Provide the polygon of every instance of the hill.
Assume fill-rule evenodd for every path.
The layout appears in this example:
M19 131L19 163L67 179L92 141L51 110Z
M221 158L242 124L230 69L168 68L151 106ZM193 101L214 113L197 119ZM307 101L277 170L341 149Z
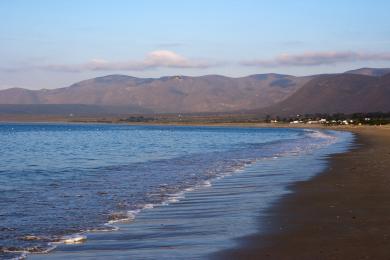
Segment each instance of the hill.
M30 90L13 88L0 91L0 104L25 105L37 105L50 104L60 105L69 104L102 106L135 107L139 110L150 111L156 113L187 113L210 112L221 112L234 111L264 107L274 104L288 97L308 81L311 77L296 77L288 75L272 74L261 74L238 78L233 78L216 75L210 75L197 77L175 76L156 78L138 78L122 75L110 75L91 79L79 82L68 87L49 90ZM129 109L128 113L134 113L133 109Z
M386 112L390 111L390 73L380 77L353 74L340 74L336 75L324 75L314 78L285 100L277 104L261 110L259 113L284 116L290 116L298 114L331 113L344 113L348 114L358 112Z
M362 68L356 70L352 70L339 74L317 75L302 77L272 73L254 75L238 78L234 78L216 75L209 75L196 77L182 76L170 76L158 78L139 78L123 75L110 75L82 81L67 87L55 89L30 90L19 88L13 88L0 91L0 114L38 114L67 115L71 114L82 115L99 115L165 113L209 113L249 111L262 114L289 115L308 113L318 113L386 112L390 111L389 77L390 69L386 68Z
M344 73L352 74L365 75L370 76L374 76L378 77L383 76L389 73L390 73L390 68L359 68L361 69L351 70Z

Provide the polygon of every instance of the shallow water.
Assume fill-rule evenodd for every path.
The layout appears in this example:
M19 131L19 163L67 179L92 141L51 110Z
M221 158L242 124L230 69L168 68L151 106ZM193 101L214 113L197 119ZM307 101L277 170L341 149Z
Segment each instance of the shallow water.
M43 251L58 247L47 255L31 255L35 258L61 258L66 257L79 258L151 259L160 258L202 258L213 252L233 245L236 238L253 232L257 227L256 216L266 213L266 208L279 197L287 192L286 186L294 181L306 179L321 171L326 166L322 156L346 150L353 137L348 133L291 129L265 129L243 128L148 126L51 124L0 124L1 153L0 170L0 245L3 251L2 257L18 256L15 251ZM81 234L87 237L86 243L74 245L61 245L68 235ZM110 232L90 232L95 231L108 231L120 228Z

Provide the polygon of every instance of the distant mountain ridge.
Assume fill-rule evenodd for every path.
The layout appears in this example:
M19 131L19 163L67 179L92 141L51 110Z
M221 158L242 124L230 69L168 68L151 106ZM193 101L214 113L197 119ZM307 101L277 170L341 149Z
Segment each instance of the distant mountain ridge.
M262 74L239 78L233 78L216 75L210 75L197 77L181 76L173 76L157 78L138 78L122 75L110 75L91 79L79 82L68 87L49 90L30 90L15 88L0 91L0 104L76 104L106 106L136 107L157 113L185 113L234 111L268 106L283 100L308 81L311 77L296 77L288 75L272 74Z
M276 104L261 110L259 112L265 114L292 116L298 114L331 113L344 113L348 114L362 112L390 112L390 73L380 76L366 76L365 71L361 74L355 73L356 74L347 73L335 75L325 75L314 78L303 86L288 98Z
M68 87L48 90L30 90L18 88L12 88L0 91L0 114L12 113L40 113L65 114L69 113L82 114L101 114L162 113L208 113L250 111L257 113L281 115L301 113L336 113L390 111L390 68L362 68L338 74L329 74L300 77L275 73L251 75L246 77L233 78L217 75L209 75L196 77L184 76L169 76L158 78L139 78L123 75L109 75L86 80L74 84Z
M361 68L359 69L347 71L344 73L351 74L356 74L361 75L374 76L378 77L383 76L389 73L390 73L390 68Z

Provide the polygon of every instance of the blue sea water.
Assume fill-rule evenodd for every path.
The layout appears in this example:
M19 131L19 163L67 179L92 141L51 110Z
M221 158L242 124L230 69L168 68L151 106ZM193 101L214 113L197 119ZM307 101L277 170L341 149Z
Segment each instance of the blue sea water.
M346 151L353 140L352 134L346 132L294 129L275 129L216 127L152 126L141 126L90 124L7 124L0 124L0 258L23 256L27 253L49 253L44 255L31 255L31 258L70 258L110 259L202 258L213 252L234 245L236 238L256 231L258 215L266 212L267 207L285 193L289 184L310 178L321 171L326 165L324 155ZM71 242L79 238L87 238L83 244L63 245L67 240Z

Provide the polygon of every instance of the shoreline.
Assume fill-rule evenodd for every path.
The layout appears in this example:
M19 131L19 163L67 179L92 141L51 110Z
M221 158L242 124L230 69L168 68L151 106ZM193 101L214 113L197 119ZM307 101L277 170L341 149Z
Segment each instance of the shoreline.
M375 128L390 128L390 124L386 125L326 125L318 123L319 124L309 124L301 123L297 124L283 123L268 123L262 122L258 123L252 122L218 122L214 123L202 122L157 122L113 122L91 121L67 121L61 120L57 121L45 120L41 121L37 120L28 121L0 120L0 124L69 124L73 125L77 124L84 125L106 125L139 126L177 126L210 127L236 127L259 128L296 128L300 129L304 128L311 129L323 129L347 131L352 129Z
M249 219L243 222L243 225L239 225L236 229L236 232L231 232L237 234L224 242L225 246L222 248L228 248L234 245L232 242L234 241L235 237L239 237L241 233L241 235L250 234L252 230L256 227L257 205L257 201L262 201L267 200L269 195L265 195L266 191L263 185L255 185L254 182L255 181L254 176L258 176L258 172L268 168L266 161L262 168L261 166L256 170L252 170L254 175L250 178L250 170L242 176L238 175L231 178L239 178L234 181L228 179L232 177L227 177L227 181L225 178L218 177L210 181L216 181L219 185L217 189L212 189L209 193L215 195L223 191L221 184L225 182L234 185L225 191L228 192L225 194L224 199L228 205L227 207L222 207L221 210L222 211L220 217L226 215L233 216L236 214L243 218L248 215L251 215L249 222ZM274 175L278 178L277 176L282 174L282 172L291 173L291 166L305 165L305 160L307 161L307 165L311 165L310 169L311 168L313 172L304 174L309 176L304 177L304 176L298 177L300 176L299 169L296 173L289 176L286 175L284 179L285 184L281 184L282 180L277 181L278 184L275 186L269 184L270 191L274 192L275 190L277 194L278 189L277 185L282 185L279 188L283 187L279 192L281 193L275 196L275 194L268 198L274 197L271 203L281 196L285 193L285 187L294 181L306 179L313 174L319 173L323 167L318 165L322 165L319 155L316 156L312 155L317 159L308 160L303 157L300 160L299 157L294 159L295 163L291 163L291 158L287 158L290 156L286 156L283 160L283 156L279 160L278 158L280 167L275 165L271 168L278 173ZM213 213L211 214L215 214L215 210L221 207L222 200L220 199L215 200L215 197L209 196L209 194L205 196L205 191L201 191L202 188L197 191L197 187L196 189L191 188L191 191L196 191L188 193L185 197L190 196L190 201L194 202L194 198L196 198L196 194L200 194L199 198L202 198L200 202L195 201L195 205L194 211L190 214L196 214L196 207L202 204L204 208L205 207L209 207ZM75 247L74 251L70 247L60 245L58 250L47 256L40 256L34 255L31 259L43 259L49 257L61 259L66 257L66 253L71 253L73 257L77 258L84 255L85 256L89 254L88 250L82 249L78 250ZM126 230L125 232L117 230L116 234L111 233L107 234L107 233L102 234L96 233L84 233L89 237L93 239L88 239L84 245L80 245L81 248L85 247L86 249L91 248L98 248L96 241L102 240L103 236L106 240L111 241L110 237L120 237L126 235ZM135 220L135 223L131 223L129 227L125 227L125 229L129 229L134 228L136 231L140 224L144 227L143 230L145 230L145 225L142 224L143 219L146 216L150 215L156 218L156 213L157 213L157 217L159 211L166 212L162 215L165 215L169 212L173 213L176 212L168 209L169 208L162 209L157 206L154 211L157 209L157 212L150 212L145 212ZM234 204L235 192L231 192L238 187L242 187L239 189L244 189L239 193L240 195L239 204L242 204L242 201L246 201L246 211L236 210L241 207L239 205L232 207L232 204ZM249 198L241 198L249 191L245 190L250 186L253 185L251 189L255 188L258 189L258 192L254 192L259 195L256 199L252 199L252 203L250 203L251 199ZM113 251L107 250L106 246L105 253L117 257L126 255L126 247L124 247L120 250ZM184 209L180 210L180 204L183 203L184 207L188 207L190 203L183 198L185 200L179 203L179 205L173 205L170 207L176 207L181 212L179 219L175 219L179 222L187 218L182 218L183 210ZM242 184L237 186L240 179L248 178L248 183L240 183ZM290 161L290 167L283 168L283 161L287 162ZM198 212L199 216L200 218L204 213L206 217L208 213L207 211L204 212ZM251 227L244 228L245 224L250 222ZM237 215L233 221L229 226L233 226L234 222L237 221ZM210 202L206 203L204 197L210 198ZM217 201L216 205L210 206L213 200ZM213 233L213 239L216 239L218 233ZM184 226L185 227L180 228L184 230L193 229ZM268 162L269 166L273 163L274 159L273 159ZM164 234L158 234L161 235L161 239L164 240ZM246 232L240 233L243 229L250 232ZM229 212L228 207L230 207L233 212ZM133 232L127 231L127 236ZM210 254L208 253L203 257L205 258ZM264 209L268 208L272 205L268 205ZM212 219L218 219L217 215ZM248 197L253 197L256 195L251 195ZM244 212L244 214L238 213L236 212ZM100 236L101 238L96 239L97 236ZM131 242L127 247L131 247ZM263 211L266 215L267 210ZM264 175L266 176L272 173L269 173ZM227 222L226 221L216 221L219 222ZM226 226L221 229L225 230ZM254 163L252 167L256 167ZM261 178L259 178L260 182L262 182ZM185 235L182 239L186 239ZM175 246L172 246L172 250L173 250ZM315 170L317 167L320 169ZM156 225L152 228L155 229ZM302 161L304 163L298 163ZM194 222L192 219L190 222ZM176 255L172 255L173 258ZM260 196L265 196L263 198ZM164 226L165 224L161 225ZM218 249L221 250L221 248ZM189 252L186 253L189 254Z
M230 174L219 176L215 178L208 180L205 188L190 188L190 192L177 201L178 203L169 207L157 207L152 211L147 210L135 218L134 223L123 227L130 230L124 232L119 230L114 233L92 233L86 232L85 234L88 238L85 244L74 246L74 249L67 246L60 246L54 252L47 256L40 256L34 255L32 259L56 258L60 259L66 257L67 252L75 258L88 255L88 249L93 248L99 248L99 242L103 239L110 241L119 239L124 236L131 236L141 225L143 232L148 233L147 223L142 222L149 217L153 217L155 223L160 211L164 215L171 214L174 218L170 217L169 224L175 219L174 223L180 223L186 219L190 219L189 223L199 223L200 219L183 218L183 213L188 206L194 203L194 207L188 211L188 216L196 215L201 219L203 213L203 218L206 222L205 225L195 225L201 227L206 227L208 223L218 220L215 224L222 223L220 238L224 240L224 246L216 249L227 248L233 246L233 238L250 233L256 227L257 205L257 201L269 201L264 209L269 207L272 202L285 193L285 187L290 184L293 180L301 180L306 179L313 174L320 172L323 168L322 163L318 163L320 157L319 154L312 156L316 159L309 160L304 156L291 156L270 157L262 162L247 163L237 168ZM101 250L105 247L105 254L109 254L113 256L125 256L127 248L131 248L136 242L127 241L128 245L119 250L114 248L108 250L107 246L100 245ZM284 179L278 176L291 173L291 166L306 165L311 165L312 172L301 175L298 169L295 174L286 175ZM229 233L234 234L229 240L226 233L226 227L231 227L240 218L247 219L234 228L237 231ZM187 239L191 240L197 237L196 233L194 236L189 233L189 237L185 234L179 235L181 243ZM180 234L180 230L192 230L196 231L198 228L191 227L192 224L188 226L176 227ZM161 236L161 241L168 239L172 234L156 233L157 237ZM252 170L245 169L246 174L234 174L234 172L240 172L249 166L257 168ZM275 185L272 185L271 173L275 173ZM210 180L217 188L212 188L207 192L207 187L211 186ZM218 231L211 236L213 242L217 237ZM270 181L264 186L264 176ZM259 171L265 171L263 177L259 176ZM199 207L208 208L208 211L199 210ZM211 229L207 229L201 232L197 231L199 235ZM154 230L159 227L154 224L151 228ZM215 215L208 220L207 214ZM224 200L227 205L226 207L221 205ZM229 224L227 216L232 216ZM173 243L171 251L175 249L175 243ZM136 254L136 248L134 252L127 252L130 254ZM197 244L192 245L199 247L203 243ZM247 210L236 210L242 207ZM183 251L183 253L189 254L190 251ZM242 205L242 201L246 201L246 205ZM315 148L312 148L317 152L322 153ZM163 218L161 225L165 226ZM257 163L263 164L261 166L256 166ZM257 181L259 181L258 185L253 184ZM206 253L204 259L210 254ZM232 185L226 190L227 185ZM178 246L178 252L180 252L180 246ZM235 200L237 205L233 206ZM175 211L181 213L176 215ZM188 196L191 199L183 198ZM177 208L172 211L172 207ZM250 226L245 228L245 224ZM206 234L205 239L209 239ZM303 144L302 148L307 147ZM267 185L269 189L267 194ZM204 202L207 197L207 203ZM275 162L277 157L278 163ZM257 192L253 192L255 188Z
M345 131L352 132L358 135L358 139L354 142L356 147L352 146L348 152L331 156L325 159L328 163L328 169L317 175L308 181L301 182L290 185L290 189L294 192L284 196L276 204L269 206L269 215L266 219L262 218L261 222L267 224L266 233L252 235L243 239L241 238L236 239L241 243L238 247L222 251L211 256L224 259L235 259L239 258L248 259L257 259L261 258L274 259L345 259L349 255L336 256L335 254L322 256L323 251L329 250L312 246L304 239L308 239L310 243L312 238L305 234L301 240L296 239L297 234L291 235L290 232L294 231L298 232L304 221L314 224L313 218L320 221L322 226L324 221L320 217L310 213L311 206L309 202L313 203L313 199L307 198L307 196L312 196L312 190L317 191L318 187L322 187L323 181L309 191L305 191L306 183L316 182L322 175L328 175L330 171L337 171L340 167L336 164L338 157L342 157L361 150L365 151L373 149L373 145L378 145L383 148L387 144L390 148L390 127L386 126L377 127L373 126L339 126L327 127L319 125L309 125L310 127L306 125L293 125L297 127L292 127L287 124L280 124L280 128L312 128ZM294 246L289 245L294 250L300 247L295 244L298 240L302 242L301 250L305 252L310 248L310 255L297 255L295 258L295 252L291 253L287 250L283 248L279 249L280 244L279 239L290 234L290 240L284 243L289 244L293 241ZM274 124L243 124L231 124L213 125L211 126L243 127L276 128ZM301 203L294 202L294 198L299 197L300 193L306 207ZM378 132L386 142L382 140L379 143L370 139L377 138ZM333 183L327 183L340 188L345 184L335 183L333 177ZM329 208L339 208L338 203L328 204ZM302 215L296 216L303 207L307 215ZM385 160L390 158L390 151L386 150L385 156L389 155ZM312 254L317 248L321 255ZM321 232L329 227L320 226ZM340 219L341 213L337 219L337 223L342 223ZM388 164L384 166L384 170L389 169ZM357 216L353 215L351 218L356 220ZM335 187L327 187L328 191ZM352 169L357 168L352 164ZM358 255L352 257L358 259ZM376 258L381 259L379 256L375 255ZM318 222L316 229L318 232ZM284 255L279 253L284 251Z
M335 130L345 130L353 132L357 137L354 146L348 152L334 155L327 159L329 164L326 170L309 180L291 185L291 193L281 198L269 211L269 215L257 221L268 224L268 231L237 239L239 246L211 255L215 259L388 259L390 255L388 249L390 245L390 207L387 203L390 199L390 127L362 127L339 127Z

